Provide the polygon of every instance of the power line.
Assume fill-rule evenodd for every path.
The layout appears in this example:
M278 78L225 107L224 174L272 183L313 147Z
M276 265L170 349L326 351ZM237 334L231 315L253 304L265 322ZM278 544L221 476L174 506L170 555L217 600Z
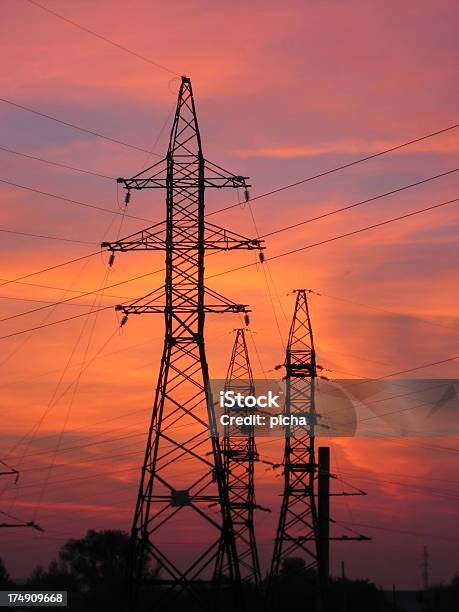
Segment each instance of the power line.
M96 445L108 444L122 440L139 437L140 436L145 437L145 432L142 428L142 430L127 434L123 436L111 437L107 438L101 437L96 433L96 440L92 442L85 442L85 443L62 448L60 448L58 452L63 453L89 447ZM26 453L21 457L23 459L30 457L34 459L39 456L47 456L50 452L50 448L36 452L30 452ZM31 467L26 469L22 468L20 473L31 471ZM117 448L126 448L130 446L121 446L117 445ZM121 430L126 429L126 427L118 428ZM39 467L34 469L45 469ZM69 464L60 464L64 466ZM42 441L43 437L39 439Z
M364 476L362 477L358 475L349 473L347 470L341 470L341 473L350 475L353 480L361 480L359 481L380 484L390 484L404 488L410 489L416 491L431 493L429 494L454 499L459 499L459 497L454 490L453 491L428 487L423 484L417 485L413 483L409 483L402 481L397 481L381 478L377 475L374 477Z
M372 383L402 374L410 373L416 371L439 365L453 361L459 359L459 354L442 360L426 363L406 369L393 372L378 377L366 378L362 380L358 380L354 385L350 385L351 387L361 385L370 382ZM415 391L416 394L419 391Z
M250 201L248 203L249 209L258 239L266 238L285 231L334 215L383 198L431 181L457 172L459 169L453 169L418 181L389 191L341 208L333 210L311 218L279 229L262 235L259 234L257 226ZM279 324L276 312L269 288L269 285L267 284L268 293L270 298L278 331L280 332ZM271 281L275 289L274 281L271 276ZM268 267L268 261L264 264Z
M369 379L366 381L362 381L355 384L365 384L365 382L373 382L385 379L394 376L402 374L410 373L418 370L433 366L439 365L459 359L459 354L446 359L416 366L408 369L401 370L382 376L374 378Z
M78 244L90 245L94 246L98 243L87 241L67 238L54 236L44 235L25 232L18 231L4 228L0 228L0 232L15 235L44 239L64 242Z
M56 304L51 300L46 300L33 298L27 297L29 298L23 298L14 296L0 295L0 300L9 300L25 302L29 302L47 304ZM85 307L90 307L90 304L86 303L82 304L77 302L76 304L69 304L70 306ZM104 297L110 297L105 295L104 295Z
M452 541L457 540L457 538L452 538L448 535L449 536L443 536L429 533L421 532L415 532L411 531L372 525L364 523L350 523L357 526L370 529L374 529L392 532L398 533L406 535L411 535L417 537L426 537L444 540L451 542ZM346 521L335 521L341 523L346 523Z
M31 4L62 20L87 33L123 51L173 75L180 77L181 75L173 70L170 69L163 65L156 62L145 56L134 51L123 45L112 40L107 37L97 33L97 32L70 19L43 5L35 0L26 0Z
M403 481L396 481L378 477L360 477L359 475L351 474L345 470L341 473L348 474L354 479L376 484L390 484L415 491L426 492L436 496L452 499L459 499L454 491L422 486L411 483L407 483ZM78 465L90 462L97 461L105 462L138 454L138 450L125 452L115 455L96 457L98 458L91 457L87 459L78 460ZM47 466L34 466L34 467L23 469L21 473L39 472L45 470ZM134 447L132 443L120 446L116 448L123 451ZM54 465L55 468L67 468L72 464L64 463ZM120 440L129 437L142 435L138 433L118 438ZM32 486L39 486L43 481L38 481ZM31 454L29 455L35 456L43 453ZM96 441L90 445L98 444ZM350 486L355 486L348 483L344 482ZM137 442L135 448L139 447ZM81 445L81 448L86 445ZM20 488L24 488L22 485Z
M265 261L271 261L305 250L312 248L344 238L354 235L401 220L426 212L430 211L455 202L459 201L459 197L444 202L421 209L368 226L315 243L301 247L267 258ZM0 340L25 333L33 330L67 321L75 318L83 316L88 313L83 313L78 315L40 326L16 332L0 337ZM235 268L211 275L207 278L213 278L258 265L258 262L253 262ZM147 273L136 278L146 277L161 271L161 269L152 273ZM118 284L123 284L130 281L123 281ZM110 306L103 308L105 309L110 308Z
M265 238L333 215L388 196L448 175L457 172L459 169L455 169L445 172L387 192L372 197L358 202L323 214L273 231L258 237ZM0 232L29 237L60 241L71 243L92 245L97 244L92 242L54 236L44 235L18 231L4 228L0 228ZM46 195L74 203L78 202L61 197L55 194L51 194L13 183L8 183L18 187L29 189L42 195ZM109 211L106 209L103 210L112 214L124 214L117 212ZM86 203L79 202L80 205L94 207ZM144 220L145 219L133 216L132 218ZM125 213L124 216L130 216ZM0 149L8 150L1 147ZM60 164L53 164L59 166Z
M23 330L17 331L4 336L0 337L0 341L1 340L20 335L24 333L41 329L82 317L94 314L109 309L113 309L113 305L104 307L83 313L58 320L53 322L47 323Z
M47 304L46 306L36 307L36 308L1 319L0 318L0 322L2 322L39 311L55 306L67 303L79 298L88 296L89 295L99 295L99 289L95 289L84 293L79 293L79 295L68 298ZM158 273L162 271L162 269L131 278L126 281L121 281L105 287L106 289L110 289L126 283L144 278L146 276L150 276L154 274ZM0 287L2 286L0 283Z
M386 197L392 194L402 190L407 189L412 187L449 174L458 171L455 169L435 176L424 179L421 181L414 183L410 185L404 186L392 191L372 197L373 198L351 205L344 208L333 211L321 216L326 216L330 214L334 214L337 212L346 210L367 202ZM280 233L286 230L301 224L304 223L308 223L316 219L310 219L303 222L290 226L282 228L273 231L268 234L265 234L262 238ZM8 318L14 318L17 316L21 316L30 312L34 312L34 310L30 311L23 312ZM275 257L268 258L264 261L269 261L280 256L273 256ZM64 302L56 302L49 305L56 305ZM64 301L70 301L77 298L70 298ZM80 297L88 294L88 293L84 293L79 296ZM338 238L329 239L329 240L334 240ZM156 273L161 270L153 272ZM52 197L58 197L57 195ZM363 231L362 229L358 231ZM351 232L349 235L353 234ZM304 248L309 248L308 246ZM93 292L89 292L89 294L92 293ZM370 226L370 228L372 227L374 226ZM316 218L322 218L318 217ZM284 255L279 255L282 256ZM13 282L15 281L10 281ZM47 307L42 307L45 308ZM42 308L38 309L39 310Z
M0 179L0 182L12 186L42 195L74 204L88 208L94 209L112 215L117 215L143 221L152 222L152 220L132 215L119 211L115 211L96 205L68 198L34 188L10 181L4 179Z
M393 194L436 179L458 171L459 169L454 169L435 176L424 179L409 185L403 186L394 190L381 194L376 195L371 198L344 207L300 222L257 237L264 238L318 220L361 205L367 203L386 197ZM51 236L31 233L8 229L0 229L1 232L19 235L29 237L39 238L81 244L96 244L91 242L78 240L62 237ZM27 187L13 183L8 183L25 189L29 189L42 195L46 195L74 203L78 202L64 198L55 194L47 193ZM94 206L86 203L79 202L80 205L93 207ZM133 217L134 218L144 220L143 218ZM116 212L118 215L123 213ZM125 213L124 216L130 216Z
M274 190L249 199L249 203L278 192L357 164L420 141L456 128L459 124L457 124L396 146L366 157L332 169L285 186L280 187ZM384 194L380 194L371 198L304 221L266 234L262 238L267 237L294 227L308 223L337 213L387 196L458 171L455 169L391 191ZM115 211L110 211L102 207L75 200L15 183L0 179L4 183L50 197L113 214L122 215L139 220L151 222L151 220ZM61 166L107 178L112 178L99 174L20 153L0 146L0 149L19 155L42 161L57 166ZM78 126L61 121L49 115L45 115L27 107L22 106L0 97L0 100L12 105L81 130L88 131ZM58 238L29 234L25 232L15 232L21 235L39 238L60 240ZM205 214L209 216L239 206L239 203ZM102 138L113 139L94 132L90 132ZM71 239L62 238L62 240L70 243ZM13 233L13 230L0 230ZM140 149L150 154L153 152Z
M455 129L459 127L459 124L454 124L444 128L402 143L373 154L352 161L297 181L277 188L273 190L260 194L248 199L252 202L291 188L306 183L364 162L384 155L409 146ZM0 101L23 110L24 110L81 131L136 150L161 157L162 156L137 146L106 136L102 134L62 120L52 116L14 102L5 98L0 98ZM206 216L211 216L227 210L239 207L241 203L237 203L206 213Z
M431 489L429 490L434 491L437 493L442 493L447 495L451 492L443 491L444 490L441 491L437 489ZM406 483L402 483L389 481L393 484L404 486L406 485ZM373 481L378 482L381 480L379 479L373 479ZM39 486L40 484L41 483L37 483L33 485L31 486ZM124 446L120 448L126 448L128 447ZM89 476L89 478L92 478L94 476ZM35 453L38 454L43 454L41 453ZM30 486L32 485L28 485L27 488ZM34 453L30 453L33 455L34 455ZM390 482L388 481L383 481L386 482ZM421 489L424 490L425 488ZM108 456L109 458L111 457L109 456ZM369 480L368 477L367 480ZM114 438L113 441L115 440Z
M138 343L134 345L129 346L125 348L100 354L100 350L95 354L87 364L88 367L97 359L129 350L145 344L151 344L151 341L154 341L158 339L158 337L152 337L146 342ZM140 412L144 412L148 409L143 409L139 410L136 410L124 413L116 417L112 417L98 421L94 422L89 426L95 426L104 423L124 418L133 414L139 414ZM37 376L27 378L22 380L16 381L16 383L21 383L28 382L32 379L37 378L52 373L59 372L59 369L50 370ZM67 433L73 433L82 430L86 431L89 425L84 425L86 426L73 429ZM41 441L48 438L53 438L57 434L52 434L47 436L42 436L40 439ZM117 431L126 429L126 426L118 428L112 431ZM154 362L149 361L141 366L142 367L149 365ZM19 443L16 444L16 446L26 439L28 434L25 435ZM76 364L72 367L79 367L83 365L83 363ZM11 455L11 450L9 450L7 455ZM87 436L81 439L87 439ZM76 446L71 448L77 448ZM23 455L23 459L26 455ZM220 335L216 337L220 337ZM70 388L69 386L67 390Z
M143 148L105 135L96 131L87 129L77 125L57 118L17 103L7 99L0 97L0 101L17 108L66 126L77 130L81 132L89 134L119 145L138 151L154 155L158 157L162 157L161 155L154 153Z
M1 281L5 284L13 283L32 287L48 289L59 291L64 291L68 292L82 294L81 290L74 289L70 288L65 288L52 285L48 285L33 283L22 282L18 280L0 278L0 282ZM107 299L108 297L125 300L134 300L135 298L131 296L122 296L110 294L103 294ZM18 300L28 301L28 298L21 298L17 297ZM38 274L41 272L39 271L33 274ZM129 278L125 283L129 282ZM80 296L76 296L77 298Z
M440 134L448 132L459 127L459 124L454 124L442 129L422 136L376 153L333 168L314 175L280 187L251 198L248 201L252 202L300 185L356 165L361 163L400 149L422 141ZM209 216L231 209L241 206L237 203L221 208L207 214Z
M86 436L80 438L86 442L83 444L79 444L59 449L61 453L87 447L97 444L104 444L130 438L144 435L144 430L139 431L133 430L135 431L120 437L104 437L100 438L99 433L89 437L96 438L96 440L92 442L87 442L88 437ZM120 418L123 418L132 414L137 414L140 412L144 412L144 410L137 410L123 414L118 417L107 419L94 423L93 426ZM395 399L413 394L413 392L409 392L409 393L392 396L376 400L376 402L386 402ZM42 451L28 453L23 455L22 458L31 456L35 458L42 455L47 455L49 451L47 450L40 450ZM122 431L128 429L132 429L132 425L125 425L106 432L107 434ZM54 435L45 436L40 438L41 443L45 439L55 437L55 433ZM74 429L67 433L72 433L72 434L80 429L87 429L87 425L86 427ZM451 452L458 452L454 449L447 446L447 450ZM458 481L451 481L445 480L445 482L451 482L456 485ZM358 419L358 423L369 419ZM427 367L433 364L426 364L421 367ZM430 388L436 388L444 384ZM21 472L28 471L30 470L21 470ZM124 448L126 447L121 447L117 446L117 448ZM395 476L399 476L399 474L394 474ZM416 478L415 476L411 476L411 478ZM369 403L375 403L373 401ZM418 393L419 391L414 392Z
M75 439L78 440L87 440L88 438L99 437L98 433L94 435L86 435L88 428L93 427L110 422L115 421L129 417L135 414L145 413L151 410L147 407L122 413L119 416L102 419L83 426L77 427L67 431L68 435L81 431L85 432L85 435ZM48 439L52 439L58 436L58 434L53 434L43 435L39 438L41 442ZM93 358L93 361L100 358L126 350L125 348L120 350L114 351ZM110 433L117 432L125 429L130 426L121 426L104 433ZM28 434L25 435L18 444L25 440ZM69 367L77 367L82 364L78 364ZM60 371L56 369L51 371L51 373ZM8 452L8 459L11 454L11 449ZM23 457L29 456L28 454L24 454ZM127 349L133 348L132 346Z
M412 314L400 313L392 311L388 309L372 305L366 304L345 298L330 295L321 291L316 291L312 289L307 289L308 292L319 297L325 297L334 300L347 303L372 310L395 316L400 316L412 318L424 323L440 327L459 333L459 329L420 317Z
M415 491L423 492L427 492L433 495L451 499L457 499L456 491L451 491L440 489L422 487L412 483L407 483L403 481L397 481L381 478L377 475L374 477L365 476L361 477L346 470L341 470L342 473L348 474L354 479L376 484L390 484ZM103 475L103 473L95 473L97 474L86 475L68 479L62 479L53 481L49 484L63 484L65 488L67 482L78 480L84 480L96 478ZM40 480L29 484L17 486L19 490L38 487L44 482ZM40 471L45 470L47 466L40 466L26 469L23 472ZM135 455L137 451L114 455L112 458L118 458ZM130 471L137 468L130 468L123 470L118 470L107 472L107 474L114 474L123 471ZM132 444L117 447L119 450L131 448ZM100 457L96 460L110 461L110 458ZM69 464L59 464L55 467L68 467ZM87 459L77 463L87 463L91 459ZM58 489L54 488L54 491L63 489L60 486ZM186 457L178 460L185 461ZM32 452L29 456L34 455Z
M392 190L355 203L338 209L333 210L297 223L287 226L260 236L260 238L265 238L306 224L334 215L383 198L437 179L454 173L459 171L459 167L436 175Z
M59 491L66 487L66 483L76 480L86 480L96 478L103 475L103 473L96 473L98 474L81 476L73 478L53 481L49 483L50 485L57 484L64 484L64 486L52 489L54 492ZM24 485L18 485L14 490L19 490L39 487L43 484L42 480ZM183 455L176 458L169 459L165 464L165 466L169 465L174 462L175 463L184 462L191 459L188 457L184 457ZM109 471L106 472L107 475L135 470L137 468L128 468L128 469ZM101 457L97 460L110 461L110 457ZM137 450L136 452L125 453L124 456L139 454ZM190 473L194 473L195 469L187 472ZM186 472L182 470L181 472L183 476ZM44 467L38 469L46 469L46 465ZM122 455L116 457L118 458Z
M268 195L270 195L275 192L283 190L302 183L324 175L356 164L378 156L386 153L414 143L444 132L454 129L458 125L454 125L439 131L420 137L416 139L391 148L386 150L359 160L355 160L355 161L340 167L326 171L326 172L316 176L307 178L292 184L282 187L281 187L274 191L263 194L252 199L252 201L255 199L259 199ZM268 258L270 260L276 259L298 251L310 248L314 246L318 246L319 244L323 244L327 242L330 242L337 239L351 235L364 231L398 220L429 210L452 202L453 201L446 202L427 209L423 209L403 216L388 220L384 222L363 228L360 229L341 236L334 237L325 241L311 245L308 245L299 249ZM101 207L98 207L84 203L72 200L44 192L27 187L18 184L7 182L9 181L2 181L4 182L18 187L37 192L38 193L52 197L53 197L74 203L93 208L96 208L103 211L112 213L113 212L108 210ZM283 228L271 233L268 235L272 235L278 233L285 230L287 228ZM251 266L256 264L250 264L237 268L236 270L247 267ZM420 182L424 182L428 180L432 180L438 177L433 177ZM223 274L228 272L235 271L235 270L231 270L226 272L218 274L217 275ZM209 214L214 214L221 211L215 211ZM132 218L146 220L141 218L137 217ZM410 186L407 186L400 189L405 189ZM384 195L376 196L377 197L384 197ZM333 214L339 211L333 211L332 215ZM27 110L32 110L26 108L24 107L26 111ZM7 282L15 282L14 280ZM123 214L121 213L115 213L116 214ZM51 119L55 119L52 116ZM61 265L66 265L67 261L66 263ZM350 207L355 206L354 204ZM35 112L34 110L30 112ZM58 265L54 267L59 267ZM26 278L25 276L21 278ZM228 208L232 208L232 206ZM38 235L35 236L38 237ZM10 101L5 101L8 102ZM75 126L70 126L73 127ZM449 171L452 172L454 171ZM388 192L391 193L393 192ZM387 195L389 194L384 194ZM129 216L131 215L126 215ZM18 280L20 279L15 279Z
M116 180L116 178L92 171L61 163L45 159L40 157L27 154L11 149L4 147L0 146L0 150L18 156L25 158L30 159L44 163L61 168L67 169L100 178L111 180Z
M459 197L431 206L416 210L410 213L396 217L391 218L381 222L364 227L317 242L266 258L265 261L272 261L301 251L306 250L344 238L368 231L375 228L387 225L391 223L421 214L450 204L459 201ZM254 262L212 275L206 278L213 278L258 265L258 262Z
M393 476L398 477L403 480L397 481L381 481L402 486L409 485L413 483L407 483L405 479L408 478L423 481L417 485L414 482L414 485L424 489L425 480L425 476L419 476L408 474L404 474L387 472L386 470L380 475L376 473L373 478L368 478L366 471L362 472L362 470L347 468L345 471L341 470L341 472L348 475L353 478L355 476L360 479L364 479L372 480L375 482L381 482L380 476ZM455 495L456 490L430 488L428 489L441 493L451 494ZM450 484L457 485L459 482L457 481L446 479L436 479L434 480ZM363 478L359 476L363 474Z
M0 287L4 286L11 283L15 283L34 276L53 270L60 268L73 263L87 259L96 255L100 255L101 250L76 258L39 270L38 271L21 276L14 279L4 281L0 283Z
M35 519L40 508L47 488L51 472L55 464L65 431L67 427L82 377L85 370L88 366L87 361L88 354L93 337L99 314L98 312L93 319L83 354L83 358L77 375L73 383L67 388L71 390L70 397L65 414L63 422L47 473L34 510L33 517ZM92 305L88 314L85 319L60 379L56 386L51 399L43 416L43 421L50 409L64 396L56 397L64 377L73 359L76 350L81 340L82 341L90 316L100 304L102 300L102 294L94 296ZM109 268L107 268L104 274L101 282L100 291L104 292L109 273ZM104 349L117 332L115 331L102 346L99 350L98 353ZM34 432L31 442L38 430Z

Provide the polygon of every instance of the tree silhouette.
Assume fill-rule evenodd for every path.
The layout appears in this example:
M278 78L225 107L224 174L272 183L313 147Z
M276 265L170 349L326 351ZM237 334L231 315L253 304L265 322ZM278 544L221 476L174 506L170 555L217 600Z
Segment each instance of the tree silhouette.
M40 566L36 567L27 583L28 588L47 589L58 589L67 590L71 595L73 608L91 611L109 610L113 611L125 609L125 573L129 539L126 532L118 530L107 530L101 531L89 530L83 538L68 540L60 549L58 559L51 562L47 570Z
M65 569L75 580L81 591L89 591L93 592L102 586L111 590L118 588L124 577L128 545L128 537L125 532L117 530L95 531L90 529L84 538L70 540L60 549L59 558Z
M14 585L10 577L2 558L0 556L0 588L5 589L3 588L7 588Z

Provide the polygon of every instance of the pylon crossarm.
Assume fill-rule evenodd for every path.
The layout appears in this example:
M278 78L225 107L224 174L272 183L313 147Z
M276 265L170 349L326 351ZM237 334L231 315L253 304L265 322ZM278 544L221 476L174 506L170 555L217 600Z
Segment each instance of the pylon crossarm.
M117 305L115 310L123 312L125 315L156 314L163 314L166 310L166 305ZM232 305L218 304L212 304L204 306L203 311L206 313L218 314L231 313L244 313L248 312L248 305L236 304ZM191 306L174 307L174 312L179 313L188 313L195 312L196 309Z
M167 312L169 307L164 303L163 296L163 287L160 287L140 298L128 304L121 304L116 306L115 310L122 312L126 316L130 314L155 314ZM220 314L225 313L246 313L250 312L249 305L236 303L209 288L205 288L205 295L210 296L214 301L204 305L204 312ZM191 291L190 296L185 293L175 294L175 298L180 300L180 304L174 305L173 310L177 313L192 313L196 312L196 304L194 299L194 295Z
M245 176L236 175L218 165L206 159L204 162L205 173L204 177L205 187L212 187L220 188L224 187L241 188L246 189L251 186L248 182L249 177Z
M126 190L136 189L134 190L161 188L163 189L167 188L167 157L129 178L121 177L117 179L117 184L122 184ZM233 188L241 188L246 189L251 186L247 181L250 177L244 176L236 175L228 171L216 164L208 160L204 160L204 186L219 189L228 187ZM177 186L193 187L198 179L193 171L188 174L178 178L176 181ZM183 170L187 165L182 163Z
M262 244L265 241L257 239L249 238L227 229L205 221L204 227L205 235L205 241L206 249L231 250L241 249L254 250L261 250L265 248Z
M118 251L145 250L165 250L166 230L166 221L162 221L143 229L114 242L103 241L100 246L113 252Z
M123 185L128 191L131 189L154 188L165 188L165 184L167 169L167 157L165 157L154 164L146 168L130 178L125 178L123 177L117 178L117 183Z
M25 527L32 528L38 531L43 532L44 532L44 529L42 528L34 522L32 521L28 521L30 522L16 523L0 523L0 528L23 528Z
M114 242L103 241L100 246L112 252L117 251L121 252L145 250L166 250L166 221L162 221ZM249 238L232 231L210 223L206 222L204 226L204 238L206 250L264 250L263 240ZM180 238L173 241L172 246L175 251L188 251L199 248L199 243L195 232L191 230L188 233L184 227Z

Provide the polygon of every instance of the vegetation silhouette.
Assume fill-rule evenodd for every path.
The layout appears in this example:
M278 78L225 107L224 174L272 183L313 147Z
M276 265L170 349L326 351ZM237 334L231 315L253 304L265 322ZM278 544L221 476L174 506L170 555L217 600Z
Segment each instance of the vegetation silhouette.
M67 541L59 550L58 557L50 563L47 569L37 566L25 584L17 585L10 577L4 563L0 557L0 589L68 590L68 609L77 612L134 612L128 602L126 590L126 564L129 542L128 533L118 530L89 530L84 537ZM345 578L331 578L326 593L319 599L318 577L316 572L307 568L304 559L296 557L284 559L279 576L275 581L263 580L263 594L256 591L253 584L247 582L243 584L245 608L253 612L284 612L290 609L300 609L310 612L406 612L413 609L404 607L402 597L397 603L374 584L367 580L353 580ZM167 587L162 583L160 568L148 566L144 571L149 586L142 592L138 607L139 612L158 610L189 612L242 612L241 606L236 604L237 598L227 577L221 576L215 585L203 582L200 592L201 603L184 596L167 602ZM411 592L417 603L417 609L423 612L451 612L459 609L459 572L448 585L433 585L427 592ZM163 601L163 607L158 606L159 601Z

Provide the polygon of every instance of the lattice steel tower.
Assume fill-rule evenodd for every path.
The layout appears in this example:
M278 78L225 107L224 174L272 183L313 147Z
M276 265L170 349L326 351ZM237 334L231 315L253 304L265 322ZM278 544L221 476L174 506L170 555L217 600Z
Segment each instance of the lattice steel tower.
M297 290L294 314L290 329L285 361L286 377L286 391L285 416L293 415L306 417L309 426L287 426L285 432L285 446L283 466L284 474L284 491L271 566L271 578L278 576L284 560L291 556L300 556L305 560L307 569L318 569L318 525L315 495L315 486L316 468L314 454L314 430L316 418L315 403L315 380L317 376L317 369L312 330L307 301L306 290Z
M151 558L160 568L161 600L168 607L174 596L185 595L203 610L202 591L214 574L219 551L224 550L229 584L239 583L240 575L220 445L215 426L215 416L209 388L209 377L204 344L205 313L246 312L246 307L223 297L204 286L204 256L206 250L260 249L260 243L204 221L204 197L206 189L229 187L247 189L246 177L237 176L206 160L203 155L190 78L182 77L167 157L130 179L117 179L127 191L126 202L134 189L166 189L166 220L116 242L102 244L112 251L164 250L166 259L165 285L131 304L116 307L125 314L162 313L165 318L165 339L133 523L128 567L131 597L135 600L141 584L145 581L146 559Z
M256 508L254 488L254 465L258 458L253 425L246 426L226 425L224 429L222 448L226 487L228 491L230 511L236 538L236 547L240 568L241 578L254 584L258 590L261 585L261 574L254 527L254 512ZM236 329L236 334L225 382L224 391L241 392L244 396L254 395L255 391L253 376L246 342L244 328ZM224 412L232 416L246 416L254 413L254 408L226 408ZM216 573L225 574L225 565L224 550L221 548Z

